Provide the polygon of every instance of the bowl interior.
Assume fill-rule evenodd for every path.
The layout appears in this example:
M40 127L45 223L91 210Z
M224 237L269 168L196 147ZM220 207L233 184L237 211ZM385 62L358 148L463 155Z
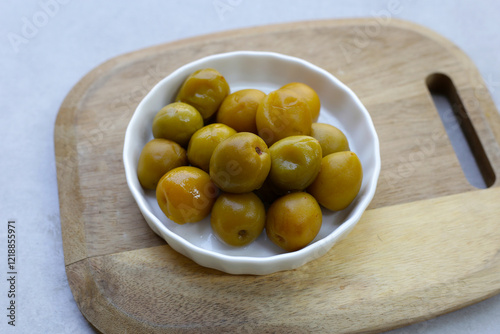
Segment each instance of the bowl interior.
M331 244L352 228L373 197L380 168L379 148L378 139L369 114L354 94L343 84L327 72L311 64L299 59L274 53L260 52L235 52L207 57L182 67L158 83L142 101L135 112L127 130L124 149L124 159L128 184L142 212L155 232L163 236L167 235L195 250L200 250L216 256L246 258L263 258L279 256L285 252L268 240L264 232L256 241L245 247L237 248L228 246L219 241L211 230L209 217L198 223L179 225L169 220L162 212L157 204L154 191L146 191L140 185L137 179L137 164L140 153L144 145L153 138L151 127L154 116L163 107L173 101L178 89L186 77L196 70L209 67L214 68L223 74L230 86L231 92L252 87L268 93L290 82L302 82L314 88L321 99L321 110L318 122L331 124L337 127L346 134L352 151L356 153L360 159L363 167L363 180L360 192L354 202L346 209L339 212L323 211L323 223L320 231L313 243L296 254L306 253L316 247L320 239L330 240Z

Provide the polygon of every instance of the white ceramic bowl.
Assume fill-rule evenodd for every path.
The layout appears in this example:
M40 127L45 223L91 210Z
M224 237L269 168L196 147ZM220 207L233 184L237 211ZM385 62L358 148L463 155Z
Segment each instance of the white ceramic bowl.
M352 230L374 195L380 170L379 141L373 124L368 112L353 92L328 72L304 60L280 54L268 52L239 51L209 56L185 65L175 71L159 82L146 96L138 106L126 130L123 156L126 177L129 188L149 226L173 248L201 265L233 274L254 274L258 275L296 268L323 255L342 237ZM232 92L247 88L256 88L268 93L290 82L302 82L312 87L319 95L321 102L320 122L334 125L343 131L348 138L351 150L357 154L363 166L363 181L359 194L350 206L344 210L337 212L323 211L323 222L320 232L311 244L301 250L287 253L273 244L264 233L254 242L242 248L231 247L221 243L212 232L209 217L198 223L179 225L169 220L160 209L157 203L154 191L147 191L142 188L137 177L137 165L140 153L144 145L153 138L151 129L154 116L163 107L172 102L178 89L187 76L196 70L209 67L216 69L224 75L230 86Z

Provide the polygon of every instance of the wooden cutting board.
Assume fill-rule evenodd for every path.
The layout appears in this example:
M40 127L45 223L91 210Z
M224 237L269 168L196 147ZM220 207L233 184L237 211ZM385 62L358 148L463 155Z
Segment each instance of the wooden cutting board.
M104 333L328 333L355 333L378 332L425 320L485 299L500 292L500 187L495 175L500 176L500 117L475 66L455 45L433 32L408 22L371 18L293 23L225 32L152 47L114 58L94 69L71 90L61 107L54 130L63 241L67 276L75 299L82 313L95 328ZM321 258L297 269L264 276L235 276L202 267L174 251L148 228L127 188L122 162L124 132L131 116L139 102L152 86L181 65L207 55L236 50L259 50L274 51L302 58L328 70L355 91L371 114L381 142L382 169L376 194L369 208L351 234ZM467 182L429 93L428 86L448 96L458 111L459 122L469 141L489 188L477 189Z

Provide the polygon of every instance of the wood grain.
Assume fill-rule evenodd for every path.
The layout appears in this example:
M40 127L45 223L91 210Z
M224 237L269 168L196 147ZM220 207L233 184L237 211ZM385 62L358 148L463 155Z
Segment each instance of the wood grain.
M152 333L162 333L168 329L206 333L236 332L251 328L257 333L266 332L301 333L313 331L339 333L372 331L389 325L398 326L432 317L497 293L500 286L500 231L497 218L490 212L500 213L497 200L500 195L500 187L369 210L351 234L337 245L334 252L298 269L266 276L233 276L200 266L165 245L111 255L95 257L76 263L68 268L69 281L76 291L77 302L86 306L87 316L100 319L96 326L106 332L113 332L118 323L134 333L137 329L137 322L129 322L131 314ZM98 291L106 291L107 300ZM103 317L102 311L110 313Z
M139 332L156 333L282 332L286 333L323 332L348 333L377 332L427 319L481 300L500 292L499 180L494 178L490 189L475 189L466 180L428 91L426 80L432 74L443 73L451 79L469 118L472 131L478 135L472 149L482 147L494 175L500 175L500 117L476 68L466 56L451 43L431 31L407 22L391 20L382 24L374 19L308 22L262 27L220 33L153 47L117 57L95 68L73 88L62 105L56 122L55 143L64 250L67 274L76 301L84 316L100 331L107 333ZM329 71L354 90L371 114L381 142L382 170L376 194L370 206L352 233L321 258L297 269L265 276L234 276L201 267L174 251L149 229L127 188L123 169L122 154L124 131L138 103L153 85L181 65L207 55L234 50L263 50L280 52L305 59Z

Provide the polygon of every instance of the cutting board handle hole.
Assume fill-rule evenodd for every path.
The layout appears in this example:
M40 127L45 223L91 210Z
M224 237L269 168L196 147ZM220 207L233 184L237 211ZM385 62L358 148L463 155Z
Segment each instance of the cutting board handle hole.
M456 88L452 81L447 75L440 73L436 73L429 75L426 79L426 83L446 132L468 182L475 187L484 189L492 186L495 181L496 176L479 138L469 117Z

